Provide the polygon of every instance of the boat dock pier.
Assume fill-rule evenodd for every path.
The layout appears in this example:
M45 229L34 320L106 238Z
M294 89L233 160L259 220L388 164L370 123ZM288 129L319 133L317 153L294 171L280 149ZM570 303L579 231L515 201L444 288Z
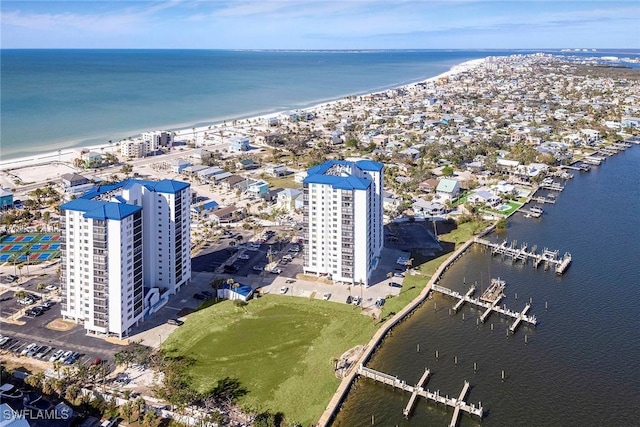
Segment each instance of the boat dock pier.
M555 204L556 202L555 198L539 196L535 196L531 199L540 203L544 203Z
M405 418L409 418L417 397L418 395L418 391L423 389L423 385L425 384L430 373L430 369L425 369L425 371L414 388L414 391L413 391L409 401L403 411Z
M572 259L570 254L567 252L560 259L558 250L554 251L544 248L541 254L537 254L537 246L533 246L531 251L527 251L527 244L522 244L520 248L517 247L517 241L512 241L509 245L506 240L499 244L491 242L488 240L480 238L475 238L474 242L490 248L493 255L499 255L511 257L512 261L522 260L525 264L528 259L532 259L534 267L538 268L540 264L544 263L546 271L551 266L555 266L555 272L560 275L563 274L570 264Z
M548 190L561 192L564 188L564 186L558 183L555 182L551 184L541 184L539 188L547 189Z
M522 311L522 312L518 314L518 317L517 317L515 322L513 323L509 329L511 333L515 333L515 331L517 328L519 324L526 316L526 314L530 308L530 304L526 304L526 305Z
M468 300L475 291L476 287L475 285L472 285L465 295L463 296L465 297L458 295L450 295L453 296L460 299L459 300L455 305L453 308L453 311L456 312L459 310L466 300Z
M580 160L584 163L591 165L600 165L604 159L600 157L591 156L587 156L583 158Z
M419 382L415 387L410 385L394 376L365 367L361 364L358 369L358 374L401 390L406 391L412 394L410 401L403 411L404 415L408 417L417 397L420 396L436 403L441 403L454 409L453 417L450 426L456 426L460 411L477 416L482 419L484 412L480 402L477 406L473 404L469 404L463 400L467 393L470 387L469 383L465 381L463 388L458 398L450 398L448 395L442 396L439 390L432 392L423 388L421 384L426 381L430 371L426 369Z
M475 285L463 296L459 293L450 289L434 284L432 286L432 290L461 300L456 305L456 307L461 306L461 301L467 302L473 305L487 309L481 317L481 321L484 321L492 311L494 311L512 318L516 320L510 329L514 333L521 320L535 326L537 324L537 320L535 316L529 316L525 313L530 309L529 304L524 308L522 312L515 312L504 307L497 306L497 302L484 302L477 298L471 296L473 290L475 290Z

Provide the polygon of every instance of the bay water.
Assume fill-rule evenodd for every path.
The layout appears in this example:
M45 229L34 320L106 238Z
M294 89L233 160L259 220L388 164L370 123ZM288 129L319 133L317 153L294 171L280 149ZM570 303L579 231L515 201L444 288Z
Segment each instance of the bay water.
M543 247L573 254L572 264L562 277L554 272L496 257L476 244L447 271L439 284L463 293L474 283L478 284L477 296L497 276L506 281L504 305L519 312L531 299L531 314L537 315L538 327L522 324L514 335L506 333L513 321L493 312L485 323L476 323L483 311L466 305L456 314L448 313L455 301L451 298L436 294L393 330L367 365L415 385L426 367L433 372L424 388L457 398L466 379L473 385L466 399L470 403L481 403L488 413L482 421L462 415L459 426L640 426L640 292L640 146L634 146L610 158L587 174L578 172L558 195L556 205L545 204L542 219L530 219L518 214L510 218L506 232L489 235L492 241L515 240L538 246L538 253ZM450 423L452 410L419 399L410 420L404 419L402 411L410 395L366 379L359 379L345 401L333 426L441 426Z

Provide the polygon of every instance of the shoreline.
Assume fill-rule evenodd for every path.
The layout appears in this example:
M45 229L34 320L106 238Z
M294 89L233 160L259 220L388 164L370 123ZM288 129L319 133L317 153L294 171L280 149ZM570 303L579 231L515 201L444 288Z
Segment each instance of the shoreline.
M431 292L432 286L438 282L449 267L454 263L473 245L476 238L484 236L494 231L496 227L495 222L483 230L477 235L473 235L449 256L437 269L430 277L424 289L398 313L384 323L374 334L367 344L363 345L365 350L354 365L352 365L351 370L348 375L344 377L323 413L319 419L317 425L321 427L328 427L332 422L339 411L341 405L348 394L358 374L358 366L366 364L384 340L387 334L402 321L422 305Z
M119 148L119 142L124 139L137 137L141 134L131 135L111 144L86 145L82 144L61 147L57 150L43 153L0 160L0 171L6 172L26 167L44 165L52 163L71 162L79 149L85 149L95 151L110 152L115 153ZM431 82L446 77L470 70L486 61L488 57L473 59L454 65L448 70L435 76L412 82L375 91L367 91L360 94L343 96L323 102L313 104L307 107L299 108L293 110L308 111L319 111L326 109L350 96L361 96L380 93L387 90L404 88L418 84ZM230 118L221 122L214 122L203 124L197 127L163 128L158 129L175 132L176 139L182 136L191 135L195 133L214 132L223 129L235 130L243 125L255 120L262 121L279 115L293 109L286 109L273 112L241 115L236 118ZM215 144L201 144L199 148L217 145ZM229 122L237 121L236 126L229 126Z

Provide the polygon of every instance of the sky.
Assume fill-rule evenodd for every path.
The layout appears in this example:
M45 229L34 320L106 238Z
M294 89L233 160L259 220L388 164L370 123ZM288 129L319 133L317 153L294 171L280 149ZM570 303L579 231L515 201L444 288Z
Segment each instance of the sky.
M320 0L188 0L154 1L123 0L109 1L84 0L68 1L21 1L1 0L0 5L0 47L5 48L138 48L171 49L527 49L550 48L640 48L640 1L552 0L535 1L521 0L494 1L472 0Z

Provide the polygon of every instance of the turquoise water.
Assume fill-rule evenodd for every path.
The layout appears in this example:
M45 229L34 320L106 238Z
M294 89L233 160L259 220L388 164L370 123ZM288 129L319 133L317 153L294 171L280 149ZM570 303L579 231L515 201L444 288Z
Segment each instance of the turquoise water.
M506 233L490 236L492 240L509 239L558 250L572 253L573 261L564 276L505 260L475 246L448 270L440 284L463 293L474 282L486 289L491 277L499 277L506 281L504 305L513 310L521 310L531 298L532 306L529 314L537 315L538 327L523 325L510 337L506 333L512 321L493 313L483 325L476 323L483 311L465 305L456 315L448 314L455 301L437 294L391 332L368 365L414 384L427 366L433 373L425 388L457 396L466 379L473 385L466 400L476 404L480 401L488 412L482 422L463 415L459 426L638 426L640 421L637 411L640 395L640 187L638 180L640 165L640 146L634 146L623 153L611 157L588 173L577 173L558 196L556 205L546 205L542 219L528 219L517 213L510 221ZM346 427L371 426L372 414L377 426L415 426L448 425L453 411L420 400L408 421L401 412L410 395L366 380L358 380L333 425ZM506 376L505 382L500 378L503 369Z
M2 50L0 87L2 94L0 106L2 153L4 159L22 156L31 153L81 145L93 145L134 135L147 130L184 128L266 113L304 107L350 95L379 90L435 76L466 60L495 55L510 55L514 51L311 51L137 50Z

